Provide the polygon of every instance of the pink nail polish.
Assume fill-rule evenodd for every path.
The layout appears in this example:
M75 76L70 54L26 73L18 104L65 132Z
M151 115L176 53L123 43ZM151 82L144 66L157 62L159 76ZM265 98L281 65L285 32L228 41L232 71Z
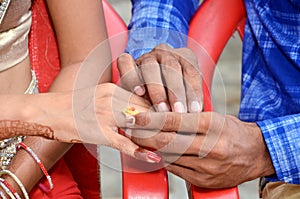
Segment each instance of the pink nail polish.
M134 153L134 156L138 159L149 162L150 163L156 163L160 162L161 158L161 157L153 152L149 151L146 150L141 148L137 148Z
M159 163L161 161L161 157L155 153L153 152L149 152L151 151L147 152L147 157L148 159L154 161L152 162Z

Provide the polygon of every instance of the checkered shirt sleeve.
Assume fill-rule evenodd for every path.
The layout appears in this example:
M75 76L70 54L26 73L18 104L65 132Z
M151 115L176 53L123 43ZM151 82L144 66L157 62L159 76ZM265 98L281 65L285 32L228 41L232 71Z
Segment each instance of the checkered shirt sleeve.
M126 51L136 59L146 52L148 52L160 43L164 43L176 48L181 47L185 47L187 42L187 36L189 22L198 6L199 0L132 0L132 17L128 27L129 31L129 36Z

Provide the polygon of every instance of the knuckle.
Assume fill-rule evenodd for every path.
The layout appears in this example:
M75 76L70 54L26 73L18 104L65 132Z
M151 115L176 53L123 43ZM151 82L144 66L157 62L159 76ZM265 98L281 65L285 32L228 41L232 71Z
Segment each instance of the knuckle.
M197 60L197 58L194 52L189 48L181 48L177 50L180 52L181 56L183 56L185 58L191 59L193 61Z
M177 51L177 52L180 57L181 61L186 62L184 63L189 63L189 65L191 65L196 68L198 68L198 59L197 57L191 49L186 48L182 48Z
M126 88L128 88L132 89L136 86L140 84L141 84L140 81L139 77L136 71L135 70L131 70L129 71L125 74L122 75L119 81L121 82L121 86L126 86Z
M125 64L123 63L128 63L132 58L130 54L124 53L118 57L117 60L117 64L120 65Z
M179 129L181 120L181 118L176 116L177 115L168 115L166 118L164 125L164 130L167 131L172 131L172 129Z
M209 170L208 174L210 174L210 176L214 176L219 174L223 172L223 171L220 167L220 165L215 164L211 164Z
M164 133L160 133L156 135L156 145L158 148L162 148L166 146L172 142L173 138L170 135L172 134Z
M180 72L181 75L181 65L180 65L178 60L173 55L169 54L169 55L164 56L164 64L163 66L166 71L167 72L171 72L175 70L176 72Z
M151 122L151 118L146 116L144 112L144 114L142 113L140 113L136 115L135 119L136 119L135 123L140 126L144 127L150 124Z
M182 54L187 55L194 56L194 52L189 48L180 48L180 49L182 52Z
M162 43L160 44L154 48L151 52L152 53L158 56L162 57L167 54L171 54L173 52L173 48L172 48L168 45L164 43Z
M164 43L162 43L160 44L153 49L158 49L167 50L171 49L170 46Z
M199 69L191 66L192 67L186 67L185 66L184 71L188 76L192 77L201 78L201 73Z
M155 55L154 57L151 53L147 53L141 56L141 57L136 60L136 62L138 65L151 64L156 63L156 60Z

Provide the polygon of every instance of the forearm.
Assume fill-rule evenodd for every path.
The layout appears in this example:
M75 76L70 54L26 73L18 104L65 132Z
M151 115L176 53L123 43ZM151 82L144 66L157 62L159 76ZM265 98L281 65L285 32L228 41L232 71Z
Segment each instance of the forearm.
M300 166L300 162L299 158L300 150L299 146L300 136L299 130L300 128L300 114L293 115L289 115L272 119L270 119L258 122L257 123L260 127L264 137L267 146L276 172L276 178L270 178L270 180L277 180L284 181L290 183L294 183L299 184L300 180L300 174L299 176Z
M53 139L55 138L54 133L58 133L61 125L64 124L64 128L71 132L75 132L68 121L69 114L58 112L64 110L71 109L67 107L71 105L71 94L61 94L49 94L27 95L1 95L1 100L6 101L5 106L1 106L0 109L2 113L0 117L1 125L0 129L2 137L6 133L7 137L14 137L18 135L38 135ZM23 150L19 150L13 159L7 169L11 171L19 178L26 188L29 192L35 184L44 176L39 166L31 156ZM70 146L65 144L39 137L28 137L23 141L35 152L47 169L51 168L54 164ZM16 190L18 187L10 177L5 176L10 183ZM56 100L56 104L52 102Z
M18 177L25 187L29 193L33 187L38 183L41 178L45 176L37 162L34 159L28 152L23 149L20 149L15 156L10 165L8 169L12 172ZM45 139L41 137L27 137L24 141L25 144L31 148L41 161L44 166L48 170L53 167L56 162L63 156L64 152L68 150L71 145L69 145L55 141ZM20 194L21 192L18 185L10 177L6 177L6 179ZM45 184L46 187L49 187L49 184ZM48 150L52 148L52 150ZM54 187L56 186L54 183Z
M91 56L84 66L84 62L89 54L102 42L107 38L103 14L101 10L101 1L89 0L84 2L77 0L68 0L64 1L52 0L47 0L49 10L52 17L52 21L54 25L58 43L61 66L61 71L51 88L50 92L67 91L85 87L94 86L100 82L105 82L110 81L110 52L108 42L104 43L99 50L96 50L99 56ZM69 133L76 131L73 127L75 126L72 118L72 111L66 109L72 110L73 107L57 107L57 99L52 99L52 101L47 100L43 106L50 111L51 115L46 111L40 113L40 117L28 119L30 121L45 125L51 128L54 133L63 133L68 137ZM70 144L62 143L38 137L28 137L23 141L35 152L47 169L50 169L55 163L71 146ZM18 176L29 191L39 180L43 175L40 169L34 160L27 154L20 150L13 160L9 168L12 171ZM87 78L89 73L93 75L93 81L88 81L92 79L85 79L85 81L78 81L79 74L81 73L81 69L86 69L88 66L88 74L82 75ZM95 68L100 68L98 73L93 72ZM71 106L73 102L66 102ZM67 99L72 100L71 96ZM67 116L63 114L71 114ZM69 120L64 119L69 118Z
M182 47L186 47L188 28L189 22L195 11L199 2L198 0L192 0L186 1L178 0L174 0L167 3L158 0L154 1L144 0L132 0L133 6L132 13L132 17L129 26L129 37L128 44L126 50L131 55L136 59L143 54L149 51L156 46L161 43L165 43L175 48Z

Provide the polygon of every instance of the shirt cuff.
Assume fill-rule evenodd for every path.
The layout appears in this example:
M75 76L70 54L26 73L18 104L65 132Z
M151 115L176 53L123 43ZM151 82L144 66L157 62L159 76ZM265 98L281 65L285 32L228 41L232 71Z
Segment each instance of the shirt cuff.
M159 28L139 28L141 29L130 30L129 33L129 37L127 45L126 52L132 55L135 60L145 53L149 52L150 51L155 47L158 45L163 43L168 45L173 48L177 48L186 47L187 43L187 35L176 31L167 29Z
M300 114L295 114L261 121L257 122L261 130L264 137L265 142L269 151L276 173L277 177L271 177L267 179L270 181L283 181L289 183L296 184L300 184Z

